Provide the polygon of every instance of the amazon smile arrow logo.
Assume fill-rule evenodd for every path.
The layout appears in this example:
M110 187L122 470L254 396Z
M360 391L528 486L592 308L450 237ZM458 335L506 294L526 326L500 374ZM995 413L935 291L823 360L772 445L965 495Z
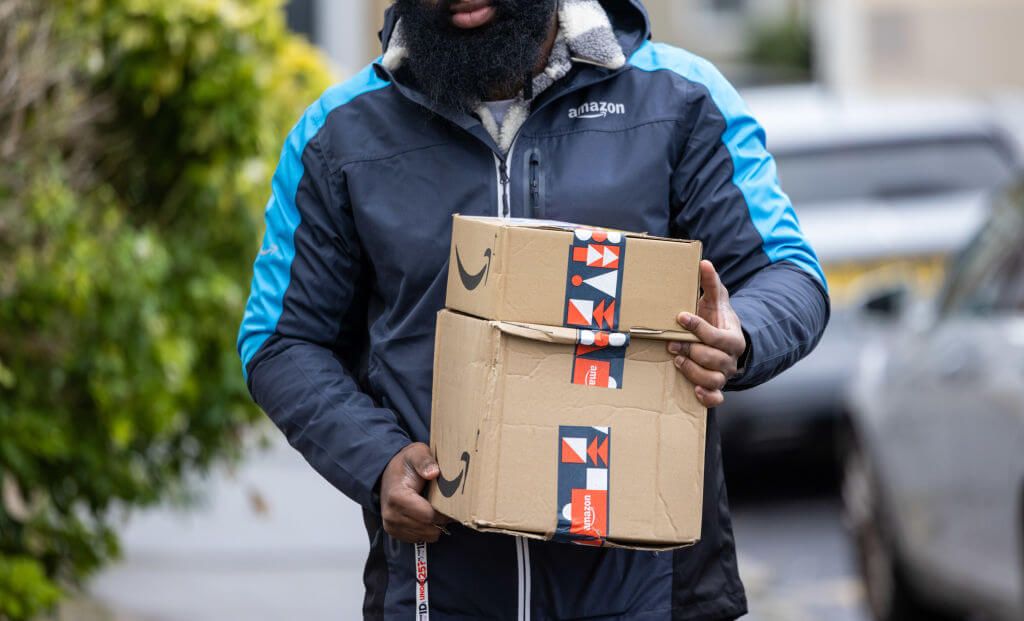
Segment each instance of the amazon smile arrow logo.
M492 251L489 247L484 253L486 260L486 264L480 271L475 274L470 274L466 269L461 259L458 246L456 246L456 252L457 266L461 280L465 288L471 291L475 289L480 285L481 281L486 285L486 280L488 273L491 260Z
M442 475L438 476L437 481L438 488L443 496L447 498L452 496L461 488L464 493L464 477L468 478L468 471L470 460L470 456L468 452L463 452L460 459L465 463L460 470L458 476L453 479L449 480Z

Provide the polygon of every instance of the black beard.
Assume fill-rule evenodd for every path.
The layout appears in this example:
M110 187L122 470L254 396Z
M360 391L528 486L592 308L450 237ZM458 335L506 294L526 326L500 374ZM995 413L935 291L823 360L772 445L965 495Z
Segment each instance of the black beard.
M481 102L497 94L517 93L534 74L541 50L551 28L558 0L491 0L497 12L492 22L478 28L467 30L458 28L451 23L450 0L395 0L395 10L401 19L408 55L404 61L421 91L436 106L469 113Z

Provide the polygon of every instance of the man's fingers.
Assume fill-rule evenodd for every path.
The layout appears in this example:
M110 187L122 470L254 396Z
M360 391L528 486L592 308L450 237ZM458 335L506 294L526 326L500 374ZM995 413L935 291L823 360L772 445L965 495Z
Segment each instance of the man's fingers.
M699 265L700 277L700 285L703 290L702 300L707 304L716 305L720 302L728 299L728 293L721 281L719 275L711 262L707 260L702 260Z
M741 331L717 328L699 316L684 312L679 314L677 318L678 323L696 336L703 343L731 355L738 356L743 353L746 343Z
M736 373L736 359L722 350L699 343L671 342L668 347L670 353L683 356L691 359L703 368L724 373L728 379Z
M385 531L392 537L401 541L408 543L424 542L433 543L437 541L442 533L438 528L432 525L427 525L421 524L411 521L406 518L399 517L394 519L384 519L384 525Z
M428 501L417 493L407 492L408 493L396 494L392 499L393 509L397 512L416 522L424 524L432 524L436 522L441 522L441 519Z
M702 387L711 391L720 390L725 386L727 379L724 373L703 368L692 360L683 356L675 356L674 361L676 366L688 380L696 386Z
M729 354L719 349L698 343L693 343L685 351L685 355L702 367L710 370L719 371L730 377L736 372L735 365L735 359Z
M726 345L729 337L729 333L712 325L707 321L699 316L684 312L679 315L677 319L681 326L685 328L695 335L703 343L721 349Z
M722 390L708 390L698 385L695 389L695 393L699 401L706 407L710 408L719 406L723 404L725 399Z
M440 475L440 470L427 445L422 443L412 443L392 459L381 478L381 510L385 532L396 539L411 543L422 541L431 543L437 541L442 531L435 525L447 523L447 517L437 513L421 493L427 481Z
M410 543L420 541L434 542L442 532L437 525L443 525L449 522L449 518L435 511L426 499L410 490L393 494L383 508L385 530L393 537Z
M393 537L409 543L414 543L420 541L424 541L430 543L436 542L443 533L440 528L433 524L425 524L411 519L405 516L399 515L385 520L385 530Z
M405 456L406 464L410 470L423 480L431 480L437 478L440 474L440 470L428 446L422 443L414 443L407 448Z

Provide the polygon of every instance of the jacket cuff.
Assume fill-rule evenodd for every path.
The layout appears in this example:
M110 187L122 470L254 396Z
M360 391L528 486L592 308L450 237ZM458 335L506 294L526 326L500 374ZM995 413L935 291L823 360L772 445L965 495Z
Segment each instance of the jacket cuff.
M368 510L377 515L381 515L380 496L381 480L384 472L392 459L401 451L411 444L413 441L403 434L396 434L400 437L393 442L382 448L380 452L381 459L374 462L368 465L368 470L374 475L367 481L373 481L373 485L370 491L369 503L361 503Z
M745 349L738 359L737 364L737 371L729 381L742 382L742 378L750 367L750 362L752 354L752 341L749 333L746 329L741 327L745 342Z
M738 372L728 382L725 389L731 391L743 390L752 387L757 381L758 368L765 350L764 335L758 327L764 313L763 305L759 300L737 296L732 299L733 308L740 320L742 330L746 343L746 347L738 362Z
M411 439L403 433L395 432L376 439L379 443L377 449L360 464L360 472L357 477L366 483L366 488L354 499L366 509L377 515L381 514L380 499L380 482L384 471L395 455L412 443Z

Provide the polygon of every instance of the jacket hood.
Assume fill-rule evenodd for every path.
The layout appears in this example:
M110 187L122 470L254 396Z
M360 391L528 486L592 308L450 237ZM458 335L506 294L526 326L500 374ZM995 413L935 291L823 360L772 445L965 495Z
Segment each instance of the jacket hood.
M627 58L646 40L650 38L650 21L646 10L640 0L599 0L605 10L611 23L623 52ZM393 4L386 9L383 26L378 34L382 44L382 50L386 50L397 21Z

